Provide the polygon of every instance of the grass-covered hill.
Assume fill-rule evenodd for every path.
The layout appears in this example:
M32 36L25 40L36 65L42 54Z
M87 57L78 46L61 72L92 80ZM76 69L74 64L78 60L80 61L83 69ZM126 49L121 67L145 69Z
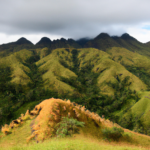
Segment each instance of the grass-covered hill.
M148 44L142 44L127 34L125 34L120 37L111 37L107 34L101 34L92 40L88 39L82 39L83 41L66 40L64 39L53 41L45 37L40 40L35 46L27 40L22 38L16 42L3 45L0 46L0 127L6 123L9 124L14 119L18 118L21 113L25 113L27 109L31 110L40 102L51 97L65 99L69 99L72 101L84 106L89 110L96 113L101 116L105 116L105 118L115 122L125 128L145 134L150 135L150 123L148 119L150 107L149 99L150 97L150 68L149 70L150 59L149 55L150 51ZM92 48L96 46L92 45L86 46L86 44L95 42L93 41L99 42L96 44L103 47ZM9 50L12 48L13 46L13 50Z
M50 98L52 99L47 99L36 105L32 111L27 110L25 114L21 114L21 117L12 121L9 125L5 124L2 128L0 134L0 146L2 150L9 149L41 149L45 150L50 148L51 149L63 150L68 149L72 149L76 150L81 149L94 150L115 149L113 150L133 149L137 150L140 149L142 150L150 148L150 137L145 135L139 134L123 128L107 119L101 118L97 113L91 112L83 106L69 100L65 100Z

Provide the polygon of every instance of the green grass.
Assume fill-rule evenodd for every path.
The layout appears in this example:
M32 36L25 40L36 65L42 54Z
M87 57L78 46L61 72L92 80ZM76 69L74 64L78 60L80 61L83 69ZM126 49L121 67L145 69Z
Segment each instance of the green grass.
M78 58L80 61L80 67L82 67L88 63L91 62L91 63L93 66L93 67L92 71L96 72L100 74L98 78L98 80L99 88L104 92L113 94L114 90L107 85L106 82L110 82L108 81L114 82L116 81L115 76L118 74L122 74L122 78L127 77L125 76L130 76L132 84L130 86L131 89L134 90L138 91L144 89L146 89L147 86L137 77L128 71L127 71L125 67L119 63L111 59L111 56L112 58L114 52L110 53L110 52L107 53L103 51L97 49L91 48L85 48L80 50ZM120 51L122 50L120 47L120 49L118 48Z
M144 113L148 112L150 110L150 92L149 91L147 92L142 92L141 98L132 108L132 112L137 115L139 116ZM148 96L149 98L147 98Z
M49 82L47 85L45 81L45 87L50 89L54 87L51 86L52 84L57 91L61 91L61 90L65 92L65 91L69 91L71 93L73 92L73 88L69 85L57 79L57 75L69 78L69 77L76 76L74 72L73 72L67 68L60 64L59 60L65 60L65 62L69 65L71 65L71 62L69 61L71 58L71 53L69 53L64 49L55 49L57 50L53 50L52 53L41 59L35 64L38 66L40 66L39 69L42 72L44 72L42 76L43 80L48 80ZM68 61L64 59L68 58Z
M143 68L146 70L147 70L148 73L150 73L150 69L149 66L150 62L150 58L139 54L140 53L132 52L124 48L122 48L114 47L110 49L106 52L110 54L112 59L117 62L123 64L123 65L132 66Z
M31 135L31 133L30 124L32 120L27 120L21 127L13 129L13 130L11 134L7 136L5 136L2 138L0 138L0 147L14 146L19 145L17 146L21 146L25 144L26 144L26 138ZM2 134L2 133L0 134L1 136Z
M20 51L19 51L12 54L6 57L4 57L1 59L0 60L0 65L6 66L10 66L13 71L12 75L12 79L11 82L18 83L22 83L20 84L26 85L30 80L30 78L25 74L24 70L28 72L30 71L30 69L22 64L22 62L25 62L26 60L27 59L33 55L34 54L30 51L25 49Z
M1 150L36 150L42 149L43 150L142 150L146 149L141 147L142 146L135 146L124 144L118 144L114 142L106 142L102 140L98 141L93 139L87 138L79 138L72 137L74 138L70 138L58 139L54 138L50 140L48 140L44 142L37 143L33 142L30 144L26 144L15 146L6 146L5 148L1 148Z
M150 109L150 99L146 97L150 97L150 92L148 91L144 91L146 92L139 92L140 97L141 97L139 101L132 106L130 114L131 112L132 114L138 116L136 117L141 117L139 116L143 117L145 113L146 114Z

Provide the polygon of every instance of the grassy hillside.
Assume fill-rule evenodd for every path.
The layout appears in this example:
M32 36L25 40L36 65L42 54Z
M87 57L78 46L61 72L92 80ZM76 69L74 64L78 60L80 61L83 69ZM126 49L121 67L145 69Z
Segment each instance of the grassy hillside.
M26 109L32 109L37 104L43 100L52 97L65 99L66 98L85 106L88 110L95 112L101 116L103 115L113 121L116 122L126 128L142 133L149 134L148 129L149 127L146 118L149 114L148 110L149 104L142 96L140 93L149 92L150 84L149 72L150 74L149 65L150 61L149 57L130 51L124 48L112 47L105 52L101 50L93 48L82 48L78 49L72 48L61 48L52 50L46 47L44 48L38 48L31 50L24 49L1 58L0 65L2 66L1 71L6 67L10 67L10 71L4 72L1 74L1 78L6 77L6 81L0 80L1 85L5 87L0 89L0 125L7 123L20 116L20 113L25 113ZM141 118L139 115L140 113L144 114ZM142 109L138 108L143 105ZM147 105L147 109L143 106ZM123 122L122 118L126 118Z
M36 65L39 66L39 71L44 73L43 74L42 77L46 82L44 84L45 87L49 88L53 88L54 87L57 91L68 92L66 91L71 92L73 91L72 87L57 79L58 74L60 76L62 76L68 78L72 76L76 76L75 73L66 68L62 65L61 65L60 61L63 61L69 65L71 63L70 58L71 60L71 53L70 53L64 49L55 49L57 50L53 50L52 53L36 62ZM49 82L47 82L48 79Z
M111 56L112 59L117 62L121 64L129 71L133 74L135 75L139 78L146 84L147 84L149 88L150 84L150 79L149 81L150 70L149 66L150 62L150 58L139 54L135 52L135 53L123 48L119 48L116 47L112 48L107 51Z
M120 150L127 149L145 149L150 147L150 137L148 136L136 133L120 127L120 126L108 120L109 119L102 118L95 113L88 110L83 106L79 105L76 103L71 103L70 100L64 100L51 98L46 100L35 106L35 107L32 111L28 111L19 118L11 122L10 125L6 125L2 128L2 132L0 134L0 146L2 150L5 149L47 149L49 146L52 149L85 149L89 150L93 149L116 149ZM60 128L62 124L64 130L61 130L65 137L61 139L62 134L58 132L61 128ZM63 120L63 116L69 119L64 122L60 122ZM81 128L79 125L82 121L84 124ZM113 131L112 133L108 131ZM76 119L76 123L74 122Z
M48 79L52 81L45 85L51 87L51 84L56 86L57 90L59 89L70 90L73 88L69 86L59 80L58 81L58 76L64 77L65 78L76 77L78 73L76 73L81 71L84 66L85 68L88 64L92 65L91 71L95 73L99 74L98 79L99 88L103 91L107 93L113 93L113 89L112 89L108 86L107 82L114 82L116 81L115 77L119 74L122 74L122 78L129 76L131 77L131 81L132 83L130 87L133 90L139 91L140 90L145 90L147 87L144 83L135 76L125 69L120 63L116 63L115 61L110 58L113 57L105 52L92 48L86 48L82 49L78 49L77 52L78 53L76 58L74 58L72 53L73 49L59 49L53 50L50 54L45 57L44 57L37 62L36 65L39 66L39 70L44 73L42 76L44 81ZM72 70L76 62L77 66L76 67L78 71Z
M98 49L94 49L90 48L92 49L82 49L81 51L81 55L79 52L79 56L80 60L82 60L80 64L86 64L86 62L90 62L93 66L93 71L99 74L98 79L98 83L100 87L100 89L108 92L109 94L110 90L107 84L105 83L110 82L115 82L116 80L116 75L121 74L123 75L121 77L123 78L127 76L129 76L131 77L131 81L132 83L130 87L133 91L134 90L138 91L142 89L146 89L146 85L143 83L135 76L126 70L120 63L116 63L115 61L111 59L112 55L107 54L106 52L100 51ZM85 56L85 57L82 56L86 55Z
M0 59L0 65L3 66L9 66L12 70L12 78L11 82L15 82L15 83L19 84L19 83L24 85L28 83L30 80L30 79L26 74L24 71L25 70L26 72L30 72L30 69L26 66L22 64L30 57L33 56L33 52L32 51L24 50L26 49L22 50L18 52L16 52L10 55L11 56L4 57Z
M138 102L133 105L132 106L129 111L127 111L123 116L122 114L122 119L120 121L122 126L127 127L127 122L130 120L132 120L131 124L132 128L134 131L146 134L148 134L149 136L150 132L149 128L150 126L150 122L148 118L148 117L150 110L150 105L149 101L150 97L150 93L149 91L147 92L143 92L139 93L141 98L140 99Z

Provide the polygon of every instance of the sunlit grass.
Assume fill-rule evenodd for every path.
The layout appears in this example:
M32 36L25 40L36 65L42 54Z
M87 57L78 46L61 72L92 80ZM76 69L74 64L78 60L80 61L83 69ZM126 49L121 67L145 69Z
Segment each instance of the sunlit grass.
M107 85L106 83L110 81L113 82L115 82L116 81L115 76L118 74L122 74L121 78L125 78L126 76L130 76L130 79L132 83L130 86L131 89L134 90L138 91L142 89L146 89L146 85L137 77L131 73L122 65L120 63L113 60L112 59L118 51L116 53L115 49L119 50L121 54L121 48L116 49L115 48L110 51L109 50L107 54L106 52L93 48L83 48L85 49L80 49L78 58L81 62L80 63L80 67L82 67L89 63L89 62L92 63L93 67L92 71L99 73L98 82L100 89L104 92L113 94L114 90Z
M124 48L114 47L110 49L107 52L111 55L114 60L118 62L122 62L126 65L132 66L131 65L144 68L149 72L150 72L150 68L149 67L150 61L149 57L143 56L145 55L140 55L139 53L133 52L126 49Z
M12 70L12 78L11 82L16 83L20 83L18 84L26 85L29 81L30 83L30 77L28 77L24 71L25 70L26 72L30 72L30 69L26 66L22 64L22 62L24 63L26 59L27 59L33 55L34 54L30 51L25 49L23 50L21 50L10 55L6 57L1 58L0 61L0 65L5 66L10 66Z
M71 60L71 53L68 52L64 49L55 49L57 50L53 50L51 54L50 54L45 57L44 57L37 62L36 63L37 66L42 65L39 67L39 71L43 72L44 70L44 74L42 76L43 80L49 80L49 83L46 84L47 81L46 81L44 86L47 88L53 88L54 87L57 91L69 91L71 93L73 92L73 88L69 85L57 79L57 76L62 76L68 78L74 76L76 76L76 74L67 68L60 64L59 60L63 60L62 59L70 66L72 65L72 62L68 60ZM50 85L53 85L53 87L52 86Z
M140 119L142 122L143 124L144 122L144 126L149 126L150 122L149 118L148 120L150 113L150 92L148 91L144 91L146 92L138 92L141 94L139 94L141 97L141 99L136 103L132 106L131 111L131 112L128 112L123 116L128 117L129 114L132 113L133 116L140 117Z
M15 128L13 129L11 134L7 136L3 136L4 137L0 138L0 147L14 146L18 145L23 146L21 145L26 144L26 139L28 135L29 137L31 133L30 124L32 120L27 120L23 125L17 128ZM0 134L2 135L2 133Z
M38 149L45 150L143 150L145 149L139 146L140 147L138 147L125 144L119 144L119 142L117 146L117 143L111 142L110 143L108 142L102 141L104 140L98 141L93 139L87 138L83 138L84 137L80 138L69 138L59 139L53 138L55 139L48 140L42 143L42 142L39 143L33 142L30 144L26 144L15 146L9 147L11 146L6 146L5 148L1 148L1 150L36 150L40 150Z

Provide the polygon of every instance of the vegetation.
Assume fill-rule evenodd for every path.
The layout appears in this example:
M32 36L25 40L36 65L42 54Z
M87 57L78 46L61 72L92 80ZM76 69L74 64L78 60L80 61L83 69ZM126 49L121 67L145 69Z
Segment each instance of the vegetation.
M1 75L0 82L1 86L0 91L0 126L20 116L20 112L25 113L26 109L32 109L37 104L43 100L52 97L65 99L69 99L79 104L84 106L91 111L98 113L101 117L103 115L107 118L129 129L138 131L142 133L149 134L148 127L139 116L134 115L130 112L132 107L139 102L141 98L137 92L141 90L149 90L149 71L144 68L143 70L137 60L136 65L141 67L135 67L135 65L128 65L123 62L127 62L126 56L129 54L133 57L133 52L120 48L115 48L108 51L107 53L93 48L85 49L79 49L69 48L65 49L60 49L52 50L46 49L46 54L41 54L39 49L22 50L23 55L19 51L5 58L3 57L0 64L6 64L6 67L2 67L0 77ZM145 63L150 59L135 53L136 57L133 61L130 57L130 62L134 63L136 59L143 60L146 67L149 66ZM12 57L11 62L15 61L16 68L11 66L8 61ZM21 70L18 75L16 69L18 66ZM121 56L116 56L119 49L119 55L122 52ZM7 59L7 63L3 61ZM22 82L15 82L20 80Z
M77 126L82 127L84 127L84 122L80 122L73 118L63 117L61 122L59 122L56 126L57 131L56 132L57 137L60 137L71 136L75 133L78 133L78 129Z
M150 88L150 73L148 73L146 69L141 67L130 66L124 65L128 71L129 71L135 75L139 78L146 84L147 84L147 89L149 92Z
M146 44L142 44L127 34L125 34L120 37L111 37L106 34L101 34L92 40L79 41L78 44L73 40L67 40L63 39L47 43L47 47L41 40L40 45L35 46L30 42L23 38L13 43L5 44L0 46L0 127L5 124L9 124L13 120L19 117L21 113L25 113L27 109L32 110L35 106L45 99L53 98L69 99L72 101L84 106L90 111L117 123L123 127L143 134L150 135L150 121L147 119L150 114L150 71L149 67L150 61L150 55L149 46ZM8 136L8 138L1 139L2 134L0 132L0 144L17 143L21 144L12 148L18 149L23 145L22 149L26 149L25 143L21 142L30 135L30 126L31 120L28 120L24 126L20 126L20 128ZM73 134L78 131L78 126L83 126L84 123L71 118L63 118L61 122L57 124L57 135L61 137L68 135L72 135L69 139L73 138ZM112 127L114 128L104 128L102 131L104 137L118 141L125 137L121 128ZM87 145L84 143L80 143L78 139L77 141L68 143L68 148L73 149L82 149L81 147L88 149L107 149L105 145ZM137 143L136 142L143 143L143 146L148 146L149 140L144 137L133 136L131 143ZM29 145L30 149L41 149L40 146L44 149L50 146L53 147L57 145L48 143L43 145L39 142L38 147L35 145ZM61 145L61 149L66 149L66 144L61 138L59 142ZM89 123L84 132L90 131L93 126ZM94 47L99 49L89 48L75 49L82 47ZM97 131L97 127L92 130L93 133ZM116 147L114 149L123 149L126 147L120 148ZM16 136L15 132L19 132L18 136ZM112 148L111 145L107 147Z
M117 141L123 136L124 130L120 128L114 127L112 128L108 128L102 129L102 132L105 137L109 140L111 139Z
M33 150L37 150L39 149L46 150L50 148L52 150L63 150L67 149L72 150L79 150L77 149L86 150L96 150L94 149L101 150L125 150L123 149L132 150L146 150L146 148L142 148L141 146L134 146L125 144L123 145L118 145L114 143L108 143L104 141L97 141L96 139L92 138L86 138L82 137L80 138L72 137L67 137L65 138L57 139L55 138L48 140L42 143L38 143L38 144L34 142L34 143L27 144L29 145L23 144L24 145L19 144L15 145L12 141L12 145L10 147L8 144L3 147L1 147L1 150L9 150L7 149L14 150L29 150L27 149Z

